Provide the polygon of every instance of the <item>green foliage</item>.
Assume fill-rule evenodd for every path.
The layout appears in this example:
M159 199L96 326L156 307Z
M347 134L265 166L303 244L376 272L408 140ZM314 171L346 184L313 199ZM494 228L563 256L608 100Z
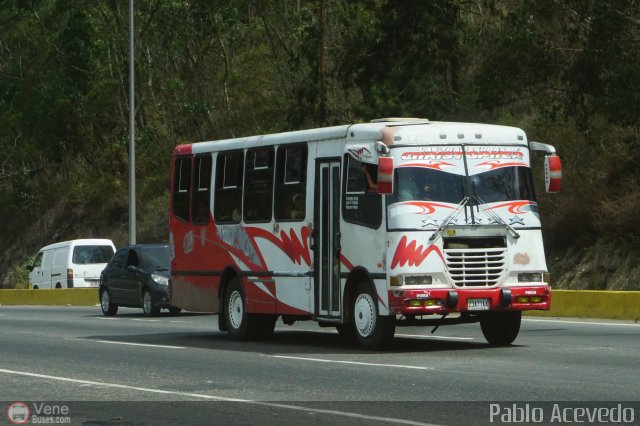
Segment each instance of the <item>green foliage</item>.
M170 157L173 147L182 143L353 122L385 116L421 116L433 119L493 122L523 127L533 139L554 144L564 160L564 193L551 197L538 192L550 257L611 241L640 239L640 227L635 219L640 205L638 163L640 159L640 51L638 47L640 14L636 0L477 0L402 0L295 0L200 0L182 1L136 0L136 154L140 232L145 241L165 241ZM91 6L72 0L0 2L0 216L0 243L7 253L20 253L0 258L0 270L11 270L20 257L52 239L107 234L120 243L126 242L129 153L128 9L123 1L95 0ZM538 186L542 186L541 164L535 164ZM20 246L19 232L32 236Z

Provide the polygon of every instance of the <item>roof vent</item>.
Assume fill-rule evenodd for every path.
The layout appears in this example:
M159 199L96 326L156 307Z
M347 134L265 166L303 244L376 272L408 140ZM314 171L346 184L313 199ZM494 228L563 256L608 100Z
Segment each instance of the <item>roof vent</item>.
M371 123L392 122L397 122L418 123L430 123L429 119L423 118L413 118L393 117L390 117L386 118L380 118L371 120Z

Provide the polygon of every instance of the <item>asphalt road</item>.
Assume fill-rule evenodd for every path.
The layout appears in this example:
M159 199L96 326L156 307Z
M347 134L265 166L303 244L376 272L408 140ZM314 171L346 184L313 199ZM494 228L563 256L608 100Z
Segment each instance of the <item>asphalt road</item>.
M358 424L497 424L527 414L532 424L542 412L544 424L550 424L554 414L565 414L564 420L576 420L575 409L607 410L634 412L633 424L640 424L640 324L591 320L524 319L519 337L511 347L493 347L486 344L478 324L441 327L432 335L430 329L414 327L398 328L393 349L382 352L369 352L341 339L333 329L321 328L311 321L288 326L278 323L273 339L267 342L233 342L217 330L217 316L193 314L145 318L138 309L121 309L116 317L104 318L98 307L22 307L0 306L0 424L7 419L4 414L17 400L29 405L31 415L43 413L43 400L55 415L66 407L71 424L95 425L138 424L252 424L260 425L315 424L349 425Z

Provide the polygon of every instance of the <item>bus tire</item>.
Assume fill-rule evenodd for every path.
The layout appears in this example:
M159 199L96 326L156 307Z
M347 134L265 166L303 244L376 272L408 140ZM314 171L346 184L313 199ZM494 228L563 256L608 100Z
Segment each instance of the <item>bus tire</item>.
M360 345L368 349L376 350L385 348L392 342L395 331L395 318L387 316L380 316L378 307L377 298L373 290L372 285L366 282L362 282L358 286L353 303L353 314L355 335Z
M342 324L339 324L335 326L336 329L341 338L342 338L348 341L355 341L356 337L356 333L354 324L350 323L346 323Z
M112 303L109 291L105 288L100 289L100 303L102 312L104 316L113 316L117 313L118 309L118 305Z
M246 308L245 297L241 287L240 281L236 276L229 281L225 290L224 303L223 305L226 328L230 338L239 341L255 339L260 333L254 315L247 313Z
M266 340L270 338L273 334L278 316L269 314L249 314L250 322L252 328L250 331L251 335L251 339L260 340Z
M486 340L493 345L510 345L516 338L520 329L522 311L507 311L505 312L491 312L481 317L480 322L482 332Z

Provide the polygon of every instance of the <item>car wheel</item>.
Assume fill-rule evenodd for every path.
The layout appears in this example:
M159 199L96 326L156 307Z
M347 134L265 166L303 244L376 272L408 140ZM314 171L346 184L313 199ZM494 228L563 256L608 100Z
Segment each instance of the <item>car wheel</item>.
M520 328L522 311L508 311L506 312L492 312L485 315L480 319L481 330L486 340L493 345L510 345L516 339Z
M154 305L152 299L151 292L146 288L143 292L142 301L142 305L143 311L146 316L156 316L160 313L160 308Z
M118 310L118 305L112 303L109 291L105 288L100 290L100 302L101 308L103 315L108 316L112 316L116 314Z
M392 341L395 331L395 318L387 316L379 316L377 300L373 291L372 287L369 283L363 282L359 284L355 298L353 302L353 314L356 337L360 345L368 349L378 350L387 347Z

